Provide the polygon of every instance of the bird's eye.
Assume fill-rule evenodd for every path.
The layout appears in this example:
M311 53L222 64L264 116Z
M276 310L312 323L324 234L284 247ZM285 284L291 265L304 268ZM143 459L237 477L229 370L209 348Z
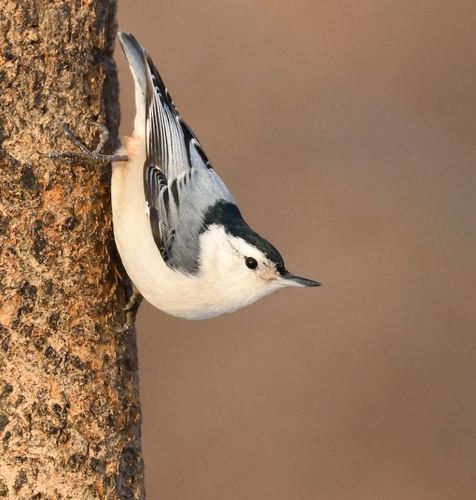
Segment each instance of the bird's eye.
M258 263L257 260L251 257L247 257L245 260L246 266L250 269L254 270L258 267Z

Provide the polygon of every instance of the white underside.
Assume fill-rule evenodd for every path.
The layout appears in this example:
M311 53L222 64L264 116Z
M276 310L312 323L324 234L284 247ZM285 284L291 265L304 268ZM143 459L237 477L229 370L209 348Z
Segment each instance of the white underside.
M143 183L143 175L144 155L134 155L133 160L126 163L117 163L113 165L112 180L112 204L115 241L124 266L129 276L144 298L156 307L172 315L189 319L203 319L234 311L259 299L280 287L280 285L256 288L234 287L232 283L211 279L213 272L201 272L197 275L191 276L173 270L165 264L154 241L147 216ZM207 244L202 248L212 248L214 244L219 245L220 232L215 235L211 232L201 238L208 238ZM201 256L207 263L207 255L202 250ZM137 147L139 151L143 148Z
M158 308L172 315L192 319L202 319L233 311L249 304L283 286L272 280L260 280L244 266L241 257L237 265L236 252L232 251L223 228L216 227L202 234L200 244L200 271L197 275L189 276L173 270L165 264L154 241L149 220L147 216L143 182L143 169L145 157L145 100L144 75L135 72L147 71L143 62L134 59L137 55L126 43L124 48L130 63L135 86L136 115L134 125L134 137L126 143L128 155L130 159L127 163L117 163L113 165L112 180L112 204L115 241L124 266L130 278L146 300ZM231 267L230 259L235 263L235 268Z

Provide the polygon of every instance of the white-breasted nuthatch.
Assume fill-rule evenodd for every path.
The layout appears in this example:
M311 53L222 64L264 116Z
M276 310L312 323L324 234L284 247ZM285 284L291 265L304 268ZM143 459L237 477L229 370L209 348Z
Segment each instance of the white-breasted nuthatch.
M303 287L319 286L318 282L296 276L286 270L283 259L275 247L252 230L244 220L230 192L213 168L196 137L180 115L151 59L131 34L119 33L119 39L128 61L134 79L136 112L133 135L126 145L129 161L114 164L112 176L112 203L115 240L125 269L138 291L154 306L174 316L192 319L203 319L234 311L286 286Z

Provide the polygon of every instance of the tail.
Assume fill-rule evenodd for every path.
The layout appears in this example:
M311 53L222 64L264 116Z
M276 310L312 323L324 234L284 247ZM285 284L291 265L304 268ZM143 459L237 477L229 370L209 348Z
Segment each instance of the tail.
M181 117L164 83L153 62L146 52L132 34L121 32L118 36L129 63L135 84L136 115L134 125L134 136L145 139L146 147L146 157L149 164L157 166L165 177L173 179L191 167L212 169L212 167L197 138Z
M146 64L146 55L145 51L131 33L120 32L118 36L121 46L127 58L130 69L134 80L135 92L136 115L134 122L134 136L144 138L146 134L145 127L146 105L147 86L148 70Z

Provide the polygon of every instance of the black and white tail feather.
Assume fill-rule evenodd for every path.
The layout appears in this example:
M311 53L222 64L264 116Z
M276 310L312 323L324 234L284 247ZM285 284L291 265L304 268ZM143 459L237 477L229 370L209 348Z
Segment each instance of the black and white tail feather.
M210 206L221 200L234 203L232 195L215 172L196 136L180 115L152 60L138 43L134 36L128 33L120 33L119 38L127 57L136 82L136 106L138 110L136 120L144 120L143 124L135 122L135 133L145 136L146 152L146 160L144 166L144 188L148 214L154 239L165 262L171 267L190 273L198 272L198 239L206 212Z

